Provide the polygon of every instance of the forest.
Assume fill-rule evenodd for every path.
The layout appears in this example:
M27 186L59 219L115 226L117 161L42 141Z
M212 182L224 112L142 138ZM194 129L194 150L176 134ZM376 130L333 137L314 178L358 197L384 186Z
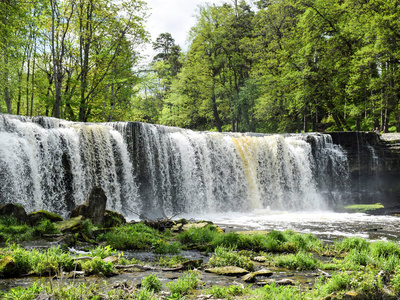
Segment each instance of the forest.
M370 131L376 128L383 132L400 132L400 84L400 0L271 0L249 1L228 0L222 4L205 3L197 8L195 25L190 31L188 48L184 52L168 31L161 34L152 42L146 29L146 21L150 11L144 0L0 0L0 113L30 116L49 116L73 121L90 122L138 121L199 130L271 133L321 131ZM143 64L143 48L149 42L157 53L147 65Z

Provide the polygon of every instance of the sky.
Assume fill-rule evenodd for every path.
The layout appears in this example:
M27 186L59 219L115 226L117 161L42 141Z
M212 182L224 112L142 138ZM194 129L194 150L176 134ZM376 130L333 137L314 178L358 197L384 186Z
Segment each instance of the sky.
M146 2L151 14L147 22L146 27L150 34L153 41L162 33L169 32L175 40L175 43L179 45L183 50L187 50L188 46L187 41L189 31L192 26L194 26L196 21L195 16L197 8L199 4L203 4L207 1L201 0L147 0ZM145 51L150 56L154 56L154 52L150 44ZM223 0L209 0L209 3L219 3Z

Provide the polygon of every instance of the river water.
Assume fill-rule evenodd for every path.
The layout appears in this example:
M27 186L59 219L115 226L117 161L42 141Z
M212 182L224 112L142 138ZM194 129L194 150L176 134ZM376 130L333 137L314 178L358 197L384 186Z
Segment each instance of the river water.
M265 209L244 213L225 213L200 215L196 216L196 220L209 220L219 225L227 231L266 230L266 231L275 230L281 231L288 230L292 230L301 233L311 233L325 241L331 241L337 239L356 236L372 240L398 240L400 236L399 226L400 222L399 217L386 215L378 216L361 213L338 213L327 211L301 212L273 211ZM194 216L188 215L178 216L191 219Z

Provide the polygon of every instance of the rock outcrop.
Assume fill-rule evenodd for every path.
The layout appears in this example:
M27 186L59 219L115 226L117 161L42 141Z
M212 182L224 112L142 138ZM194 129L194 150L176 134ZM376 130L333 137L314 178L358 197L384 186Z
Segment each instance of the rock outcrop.
M104 191L101 187L94 187L87 198L86 202L82 205L77 205L71 214L71 218L74 218L78 216L82 216L87 219L91 220L93 224L103 224L104 220L104 215L106 210L107 198Z

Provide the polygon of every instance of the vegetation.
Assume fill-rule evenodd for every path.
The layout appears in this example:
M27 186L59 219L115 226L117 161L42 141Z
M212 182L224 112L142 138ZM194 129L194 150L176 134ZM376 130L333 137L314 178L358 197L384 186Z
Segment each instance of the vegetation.
M121 237L121 242L116 245L123 245L123 249L152 251L156 253L165 252L159 249L174 249L188 247L202 249L205 242L212 255L206 265L197 262L197 270L185 272L176 280L169 281L164 286L155 273L143 278L140 289L135 286L123 286L110 289L100 284L64 283L59 280L50 284L37 282L27 289L17 288L0 294L1 299L34 299L41 295L48 295L55 299L67 298L94 299L107 295L108 299L157 299L161 291L168 292L167 299L190 299L195 289L202 289L201 277L203 268L211 267L238 266L251 272L270 266L274 266L291 270L321 272L321 276L316 279L311 289L300 284L293 286L283 286L272 280L263 287L258 288L242 285L225 287L213 286L202 291L207 294L228 299L242 296L251 299L320 299L334 293L340 298L347 292L356 293L365 299L373 299L390 295L400 296L400 248L397 243L389 241L380 241L370 242L358 237L353 237L335 241L331 244L325 244L311 234L299 234L292 231L279 232L274 230L266 234L256 233L249 235L237 233L220 233L211 227L193 229L177 234L172 234L167 230L160 232L141 223L123 225L98 237L97 242L107 243L107 245L93 247L89 253L77 255L63 251L61 247L51 247L47 249L26 249L16 244L8 244L0 250L0 277L12 277L24 275L52 276L81 270L87 276L111 276L120 272L116 264L128 267L144 266L143 262L126 258L123 252L119 252L110 245ZM152 262L153 268L180 267L189 260L179 255L159 256L158 261ZM1 224L10 235L14 226L24 226L9 217L3 219ZM53 230L52 226L45 220L37 225ZM265 257L265 263L255 263L255 257ZM332 273L330 277L320 270L326 270ZM114 256L113 262L103 259ZM14 230L14 236L20 236L19 232ZM135 240L127 244L127 240ZM322 258L322 254L330 257Z
M140 70L140 54L137 49L148 41L145 26L147 11L145 3L139 0L129 1L102 0L86 1L61 0L46 2L42 0L26 3L19 0L0 1L0 112L28 116L43 115L81 121L144 121L201 130L271 132L293 132L327 130L372 130L376 128L384 132L400 130L399 97L399 34L399 7L396 1L377 0L364 3L356 0L337 1L333 0L226 1L220 4L203 4L197 11L197 22L190 31L188 49L184 54L169 32L160 34L152 44L156 53L151 63Z
M374 204L363 204L349 205L344 207L345 210L350 212L354 212L365 213L379 209L384 208L384 207L381 203L378 203Z

